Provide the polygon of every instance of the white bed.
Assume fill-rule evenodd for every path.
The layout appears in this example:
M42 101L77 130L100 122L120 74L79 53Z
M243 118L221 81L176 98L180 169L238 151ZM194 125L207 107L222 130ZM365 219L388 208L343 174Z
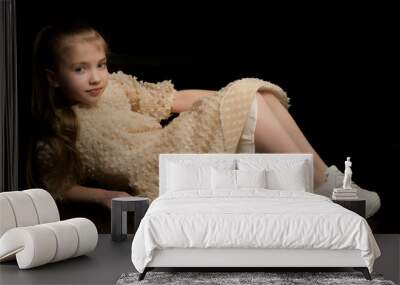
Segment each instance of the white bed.
M141 274L140 279L144 278L146 272L154 268L189 267L236 267L242 270L247 267L351 267L361 270L366 278L370 279L374 261L380 254L379 248L365 219L322 196L313 194L313 163L311 154L161 154L159 160L160 197L154 200L142 221L132 243L132 261L135 267ZM274 188L245 187L243 188L210 190L203 187L188 189L183 188L175 191L172 179L185 181L187 174L183 168L212 166L218 169L241 169L246 168L254 173L260 164L267 167L274 176L268 176L268 180ZM180 180L170 169L173 164L183 166ZM302 164L302 172L291 172L290 167ZM197 177L201 185L203 179L202 174ZM286 186L294 189L277 189ZM238 173L235 181L239 183ZM177 188L185 186L178 183ZM303 182L304 190L299 186ZM300 174L305 177L296 177ZM297 185L294 180L300 181Z

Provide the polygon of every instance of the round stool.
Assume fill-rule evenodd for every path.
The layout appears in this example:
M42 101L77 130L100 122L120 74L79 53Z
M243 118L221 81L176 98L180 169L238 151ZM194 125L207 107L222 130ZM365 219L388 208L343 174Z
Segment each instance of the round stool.
M135 234L142 218L143 218L149 206L150 202L149 198L141 197L121 197L117 198L113 198L111 208L111 235L113 241L122 241L126 239L127 235L127 212L134 212L134 234Z

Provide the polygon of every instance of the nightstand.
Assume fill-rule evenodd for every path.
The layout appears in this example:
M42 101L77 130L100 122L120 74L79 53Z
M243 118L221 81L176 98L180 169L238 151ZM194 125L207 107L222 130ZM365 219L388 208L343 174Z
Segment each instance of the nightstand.
M333 199L332 201L342 206L343 207L348 209L358 214L364 218L365 218L366 205L366 201L364 200L356 199L358 200L337 200Z
M122 241L126 239L127 235L127 212L134 212L134 230L133 234L135 234L137 229L149 206L150 201L148 198L140 197L121 197L112 199L111 218L111 236L113 241Z

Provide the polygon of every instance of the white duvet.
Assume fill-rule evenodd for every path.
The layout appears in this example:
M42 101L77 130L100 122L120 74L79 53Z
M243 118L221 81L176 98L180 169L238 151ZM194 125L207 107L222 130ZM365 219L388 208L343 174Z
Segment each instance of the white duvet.
M155 249L176 248L255 248L348 249L358 249L370 272L372 271L374 260L380 256L380 251L369 226L365 219L354 213L334 203L326 197L305 192L258 189L242 189L238 191L219 191L217 196L213 193L194 191L174 192L165 194L154 200L141 222L132 244L132 261L136 269L141 273L152 258Z

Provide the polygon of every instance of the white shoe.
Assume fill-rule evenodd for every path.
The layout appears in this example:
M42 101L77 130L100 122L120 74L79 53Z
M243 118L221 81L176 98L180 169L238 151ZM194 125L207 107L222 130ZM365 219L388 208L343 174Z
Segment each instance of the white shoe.
M335 165L331 165L333 166L328 167L325 172L326 176L326 181L321 185L318 188L314 189L314 193L325 196L331 198L332 196L333 188L338 188L342 187L344 175ZM362 199L366 200L366 218L373 216L379 209L381 205L380 198L376 192L370 191L363 189L353 182L351 184L352 188L357 189L359 199Z

